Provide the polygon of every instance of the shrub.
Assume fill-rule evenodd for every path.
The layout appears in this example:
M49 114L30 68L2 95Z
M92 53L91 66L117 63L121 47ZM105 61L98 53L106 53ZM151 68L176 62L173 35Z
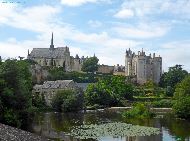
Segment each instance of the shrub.
M13 126L20 127L21 125L21 121L18 116L18 113L14 112L12 109L8 109L6 110L5 111L3 117L3 121L7 124Z
M47 108L44 95L42 94L41 96L39 93L35 93L32 97L32 106L37 107L35 108L43 109Z
M190 119L190 96L184 96L186 97L182 97L175 101L175 102L172 108L173 108L173 110L177 117L186 119Z
M128 111L123 112L122 115L124 118L130 118L128 119L135 118L141 118L139 119L144 118L152 118L155 114L151 112L149 107L144 105L145 104L139 103L137 104Z
M168 108L172 107L173 103L171 99L163 99L159 101L155 101L151 103L153 107L164 108Z
M86 101L88 106L96 104L107 107L112 106L117 106L122 102L120 101L126 99L129 100L133 99L133 95L136 93L135 89L133 85L129 83L126 83L126 78L122 76L111 76L113 77L103 79L98 81L97 83L88 85L87 90L86 88L85 95Z
M22 117L23 113L27 113L28 109L32 106L31 102L32 78L29 69L30 65L27 61L23 60L20 60L22 61L8 59L0 64L0 115L0 122L6 124L8 124L12 126L20 127L25 122L26 122L28 117Z
M185 96L189 96L190 94L190 75L189 75L185 77L181 82L177 84L174 95L175 98L177 98Z
M71 90L67 89L69 90L62 90L58 91L54 97L53 96L52 103L51 102L53 109L55 109L57 111L62 112L66 112L77 111L83 109L83 95L81 91L79 90Z

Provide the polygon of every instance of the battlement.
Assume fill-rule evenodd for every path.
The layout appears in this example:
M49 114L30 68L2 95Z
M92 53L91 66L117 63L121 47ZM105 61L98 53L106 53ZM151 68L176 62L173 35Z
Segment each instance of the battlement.
M125 61L125 75L128 76L136 76L137 83L143 84L144 83L148 80L151 80L155 82L155 83L159 83L162 72L162 57L154 55L156 54L154 52L153 55L149 54L148 57L142 48L142 51L138 51L137 55L133 52L132 52L129 47L129 50L126 50Z

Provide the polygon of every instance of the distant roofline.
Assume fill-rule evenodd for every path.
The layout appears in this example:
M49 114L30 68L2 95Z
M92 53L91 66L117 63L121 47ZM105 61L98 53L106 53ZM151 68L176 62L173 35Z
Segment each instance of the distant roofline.
M64 47L57 47L53 49L62 48L69 48L66 46ZM51 49L49 48L32 48L35 49Z

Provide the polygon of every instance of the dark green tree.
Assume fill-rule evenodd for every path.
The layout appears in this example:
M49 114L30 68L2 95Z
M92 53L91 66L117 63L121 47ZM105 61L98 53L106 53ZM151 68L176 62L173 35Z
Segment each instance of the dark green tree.
M174 96L175 100L173 107L173 110L176 115L181 118L190 119L190 75L189 75L184 78L186 79L184 79L179 83L176 85Z
M55 110L61 112L65 112L78 111L82 109L83 109L83 94L81 90L80 89L78 90L73 90L69 89L67 90L63 90L57 91L56 95L53 97L52 102L51 104L54 109Z
M20 126L24 120L23 117L27 114L27 110L31 107L31 94L32 86L31 75L29 71L29 63L23 60L19 61L15 60L7 60L1 64L0 67L0 93L1 105L3 108L1 115L2 117L2 122L15 126Z
M182 65L176 65L174 66L169 68L169 71L164 73L161 78L160 82L160 86L166 88L168 87L169 91L168 96L172 96L174 92L176 84L182 81L188 74L189 73L185 70L183 70Z
M96 104L101 105L105 107L114 106L118 106L116 105L120 104L121 100L125 99L130 100L132 99L135 92L135 89L132 84L128 83L126 83L125 78L126 77L120 76L114 76L106 78L105 78L101 80L94 84L90 84L85 92L85 97L87 104L92 106Z
M190 75L189 75L185 77L181 82L176 85L175 93L174 94L175 98L178 98L186 96L190 96Z
M88 58L83 62L82 69L81 70L85 72L92 72L93 73L97 71L98 69L98 63L99 59L95 56Z
M182 96L184 97L179 97L175 102L172 108L173 108L174 113L179 117L182 118L190 120L190 96Z

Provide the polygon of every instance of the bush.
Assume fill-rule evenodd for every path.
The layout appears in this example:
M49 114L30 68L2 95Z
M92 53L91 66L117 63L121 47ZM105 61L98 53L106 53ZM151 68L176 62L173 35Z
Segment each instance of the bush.
M67 89L69 90L62 90L58 91L54 97L53 97L51 105L52 105L53 109L54 109L59 112L65 112L78 111L82 109L83 109L83 95L81 91L79 90L71 90Z
M163 99L159 101L155 101L151 103L153 107L162 108L168 108L172 107L173 103L171 99Z
M125 99L129 100L133 99L133 96L135 92L135 89L133 85L125 82L126 78L122 76L113 76L110 78L105 78L101 80L100 79L97 83L88 85L88 86L85 93L85 98L88 106L91 105L97 104L105 107L116 106L118 106L121 102L121 101Z
M31 102L32 78L29 69L30 65L27 61L23 60L20 61L16 60L12 60L8 59L0 64L0 115L0 122L6 124L10 124L8 125L19 127L25 123L23 122L26 122L28 117L27 116L23 117L23 113L26 113L25 115L28 115L27 112L30 107L32 107Z
M130 118L128 119L135 118L141 118L139 119L146 118L150 118L154 117L155 114L151 112L149 107L144 105L145 104L139 103L137 104L128 111L123 112L122 115L124 118Z
M173 106L173 108L172 106L173 110L177 117L186 119L190 119L190 96L184 96L186 97L182 97L177 100L176 101Z
M177 84L174 95L175 98L177 99L184 96L190 96L190 75L189 75L185 77L181 82Z
M6 110L5 111L3 117L3 121L7 123L6 124L13 126L20 127L21 125L21 121L19 117L18 118L18 113L14 112L12 109L8 109Z
M41 96L39 93L35 93L32 97L32 106L33 106L39 109L43 109L47 108L46 101L45 103L45 98L43 94Z

